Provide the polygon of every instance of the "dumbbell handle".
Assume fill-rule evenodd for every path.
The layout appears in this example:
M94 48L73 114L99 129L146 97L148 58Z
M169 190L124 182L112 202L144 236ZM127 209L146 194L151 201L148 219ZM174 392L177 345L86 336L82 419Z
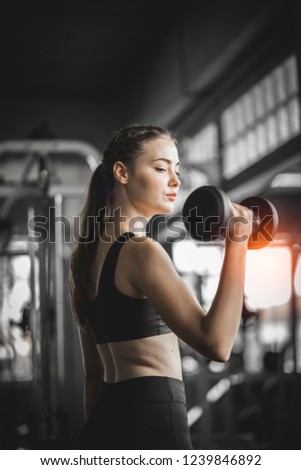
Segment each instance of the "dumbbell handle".
M253 211L254 216L253 214L252 225L252 232L258 228L260 224L260 219L258 215L256 216Z

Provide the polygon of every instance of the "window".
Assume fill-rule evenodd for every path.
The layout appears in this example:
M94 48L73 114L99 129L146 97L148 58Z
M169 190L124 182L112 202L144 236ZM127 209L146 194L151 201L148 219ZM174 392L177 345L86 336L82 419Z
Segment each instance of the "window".
M215 123L210 123L204 127L196 134L189 140L189 145L187 145L187 162L191 163L195 163L199 164L211 162L217 159L218 155L218 140L217 127Z
M298 94L298 77L296 60L295 56L291 56L274 69L230 106L224 110L221 116L221 127L223 155L223 175L225 179L229 179L242 171L300 133L300 106Z

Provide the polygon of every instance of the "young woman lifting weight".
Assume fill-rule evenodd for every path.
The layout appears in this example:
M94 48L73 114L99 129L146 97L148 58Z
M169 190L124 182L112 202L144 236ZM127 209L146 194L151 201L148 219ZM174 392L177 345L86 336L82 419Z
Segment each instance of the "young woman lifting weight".
M252 211L237 204L231 203L232 217L244 217L246 224L229 224L229 230L235 230L235 239L242 238L240 243L233 241L230 232L226 238L224 260L218 288L210 309L206 313L177 272L170 258L160 243L142 234L139 225L139 236L132 232L137 220L145 226L152 216L171 212L180 187L179 172L180 165L176 140L169 130L149 125L129 125L119 130L110 141L103 155L103 161L93 173L80 223L80 236L70 260L70 289L72 310L78 326L85 374L85 423L77 445L78 449L192 449L187 420L187 414L178 338L204 356L217 361L227 361L240 323L243 299L245 267L248 239L252 231Z

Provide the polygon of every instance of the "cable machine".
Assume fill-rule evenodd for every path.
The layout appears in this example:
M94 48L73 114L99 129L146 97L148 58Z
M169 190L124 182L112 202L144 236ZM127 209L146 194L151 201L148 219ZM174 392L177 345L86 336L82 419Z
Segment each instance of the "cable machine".
M0 289L0 389L7 391L7 397L12 399L10 406L14 409L15 423L10 423L11 433L6 432L6 419L0 430L0 448L67 448L80 420L78 409L81 391L76 383L76 367L81 378L77 359L79 352L69 308L67 278L68 259L73 245L74 216L80 212L83 195L92 172L101 161L101 154L91 145L82 141L52 140L13 140L0 143L0 267L3 282ZM29 295L21 313L14 311L15 294L12 288L20 275L13 272L12 266L18 257L29 261L29 272L28 279ZM18 332L20 344L24 343L22 351L18 355L13 332ZM17 360L19 355L27 366L27 376ZM32 345L25 358L25 339ZM5 416L5 401L0 407L0 415ZM24 386L29 402L23 404Z

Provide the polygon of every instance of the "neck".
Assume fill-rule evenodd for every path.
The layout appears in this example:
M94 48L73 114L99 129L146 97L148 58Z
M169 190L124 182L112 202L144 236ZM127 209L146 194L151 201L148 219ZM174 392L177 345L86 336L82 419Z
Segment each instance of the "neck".
M143 216L133 209L122 205L117 205L116 203L111 205L109 214L107 216L104 229L104 233L102 235L102 239L106 240L117 239L121 235L126 232L131 232L138 236L145 236L147 229L147 225L150 219Z

